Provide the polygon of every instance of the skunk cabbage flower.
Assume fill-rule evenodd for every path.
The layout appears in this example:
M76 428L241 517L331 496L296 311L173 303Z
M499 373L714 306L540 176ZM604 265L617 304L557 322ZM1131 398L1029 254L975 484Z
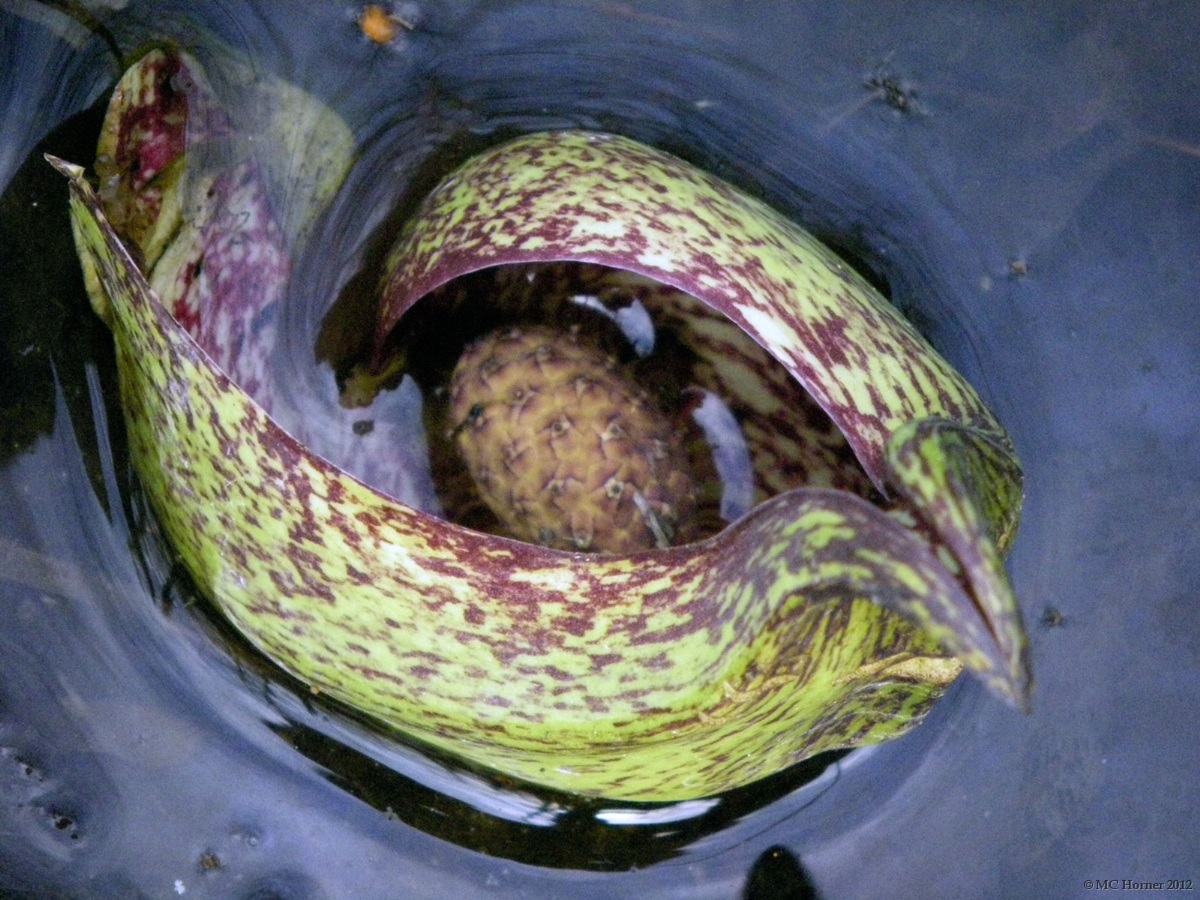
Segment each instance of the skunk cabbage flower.
M383 404L398 390L414 391L437 414L375 442L393 479L373 488L306 445L305 422L283 427L268 360L296 253L319 254L310 227L346 174L353 143L338 117L292 85L256 82L266 115L248 153L194 58L170 49L150 52L118 84L102 134L95 191L79 167L51 159L69 178L73 226L93 305L113 331L132 458L164 529L200 588L257 649L298 678L377 723L480 767L555 789L630 801L672 801L711 795L758 780L820 751L879 742L909 729L965 668L1011 706L1026 706L1030 684L1024 628L1002 564L1021 509L1021 471L1008 435L973 390L874 289L828 249L770 208L676 157L616 135L573 131L529 134L485 151L442 180L396 238L356 368L343 376L344 404ZM452 316L481 323L442 360L443 384L416 384L409 366ZM447 481L419 457L423 431L457 468ZM519 297L515 303L455 287L465 276ZM271 197L282 171L293 191L282 217Z

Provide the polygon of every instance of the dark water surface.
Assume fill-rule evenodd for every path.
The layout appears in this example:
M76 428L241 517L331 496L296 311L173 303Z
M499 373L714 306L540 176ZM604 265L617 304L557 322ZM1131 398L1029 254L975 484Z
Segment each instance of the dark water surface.
M286 898L652 897L1072 897L1103 879L1200 884L1200 601L1200 111L1200 7L1193 4L416 2L403 8L417 27L385 48L361 38L354 4L130 3L112 13L0 0L0 896ZM905 739L795 772L714 803L665 810L621 808L494 783L367 730L336 710L317 705L214 621L172 562L142 504L124 452L108 335L86 307L65 214L66 187L40 158L43 149L89 164L103 102L122 68L116 56L163 37L202 49L214 34L262 67L317 92L353 126L363 152L350 188L405 210L444 172L475 150L517 131L572 126L611 129L679 153L780 208L867 266L945 355L975 383L1014 436L1028 475L1025 519L1009 566L1030 627L1037 685L1032 716L1020 717L965 680ZM286 334L307 353L332 292L369 256L374 221L332 230L329 258L302 261L307 289L289 308Z

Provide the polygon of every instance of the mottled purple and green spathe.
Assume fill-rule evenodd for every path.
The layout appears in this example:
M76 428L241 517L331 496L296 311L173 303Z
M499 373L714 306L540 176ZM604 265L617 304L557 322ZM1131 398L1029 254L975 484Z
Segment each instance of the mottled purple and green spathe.
M141 272L79 168L56 162L70 178L73 224L94 302L114 332L131 451L147 492L191 574L244 635L269 657L323 693L474 764L556 789L635 801L669 801L710 795L753 782L822 750L879 742L911 727L965 665L1010 704L1025 705L1029 689L1025 632L1001 562L1020 513L1021 474L1008 437L968 384L877 294L818 242L765 206L672 156L613 135L561 132L528 135L473 158L434 190L395 246L375 328L378 348L414 301L463 273L501 264L578 259L636 272L685 291L732 320L785 366L842 431L867 476L890 499L885 509L843 489L800 488L777 495L707 542L621 556L571 554L485 535L428 515L370 489L302 446L239 383L238 364L218 335L242 329L244 353L254 353L247 322L280 287L248 285L215 224L235 210L249 240L285 279L289 263L279 234L296 232L257 201L253 171L209 173L228 182L198 228L185 219L148 272ZM204 83L194 60L158 50L129 73L109 112L111 134L158 102L157 72L184 69ZM189 333L163 302L200 256L209 282L192 295L198 322ZM332 126L312 99L288 88L296 120ZM188 97L187 115L215 121L206 89ZM211 310L232 319L219 329L204 327ZM162 167L189 165L187 149ZM222 283L259 295L220 294ZM312 190L310 214L329 190Z

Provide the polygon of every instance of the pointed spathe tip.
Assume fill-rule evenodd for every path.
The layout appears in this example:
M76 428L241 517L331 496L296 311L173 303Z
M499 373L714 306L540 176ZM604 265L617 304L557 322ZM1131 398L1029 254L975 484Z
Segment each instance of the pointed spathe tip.
M47 153L43 156L55 169L68 178L74 180L81 178L84 171L82 167L65 161L51 154Z

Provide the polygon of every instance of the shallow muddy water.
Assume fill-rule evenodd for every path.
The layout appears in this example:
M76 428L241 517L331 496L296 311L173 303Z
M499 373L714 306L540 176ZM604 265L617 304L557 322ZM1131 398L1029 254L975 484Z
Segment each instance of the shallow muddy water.
M395 9L414 25L383 46L362 37L354 4L130 3L93 11L0 0L0 778L0 897L666 897L1080 896L1088 880L1200 881L1195 694L1200 690L1199 314L1200 155L1198 10L1190 4L922 4L414 2ZM472 153L514 133L568 126L616 131L677 153L763 199L819 234L866 270L981 393L1013 435L1026 470L1026 511L1009 568L1031 632L1036 685L1032 715L1015 714L964 678L909 736L874 749L822 759L732 795L686 805L646 808L553 795L487 778L367 728L284 677L223 626L174 565L128 467L109 334L87 308L65 214L66 184L41 159L43 150L90 165L104 102L122 68L117 56L166 38L201 50L217 38L269 72L317 93L351 124L361 152L343 204L362 203L400 220L439 177ZM368 265L387 219L325 225L327 253L305 259L283 325L291 390L319 392L311 352L332 296Z

